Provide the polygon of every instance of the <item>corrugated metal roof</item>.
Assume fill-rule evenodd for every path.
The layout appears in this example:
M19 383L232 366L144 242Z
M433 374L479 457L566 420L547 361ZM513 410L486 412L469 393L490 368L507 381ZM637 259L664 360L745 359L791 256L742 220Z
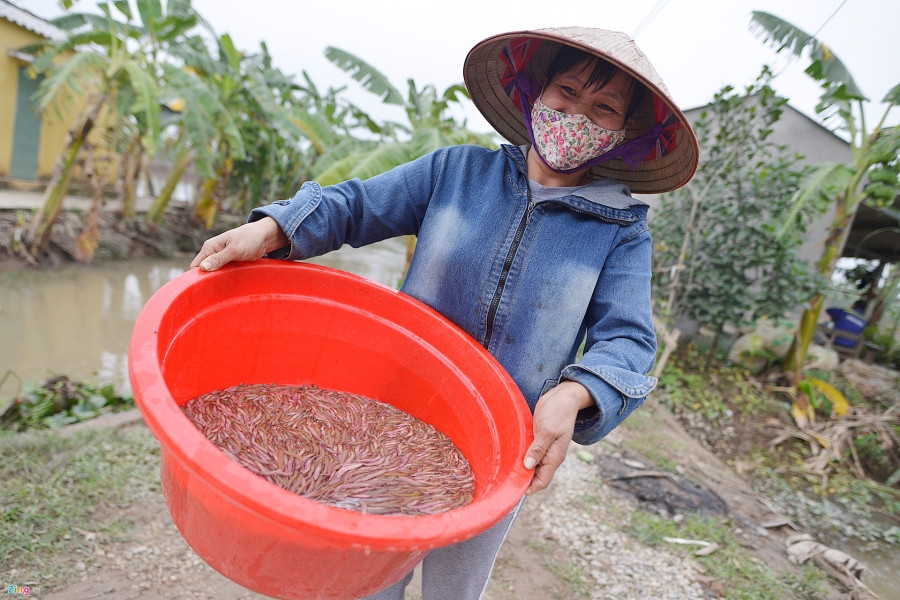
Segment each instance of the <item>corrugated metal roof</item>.
M65 38L64 32L46 20L39 17L30 12L15 5L7 0L0 0L0 18L5 19L45 38L54 40Z

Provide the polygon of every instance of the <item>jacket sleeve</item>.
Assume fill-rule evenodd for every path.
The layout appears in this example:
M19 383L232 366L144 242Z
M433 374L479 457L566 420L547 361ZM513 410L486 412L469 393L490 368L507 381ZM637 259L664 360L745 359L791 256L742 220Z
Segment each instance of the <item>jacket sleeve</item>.
M290 240L290 246L270 253L269 258L300 260L321 255L347 244L358 247L397 236L414 234L418 232L431 196L437 171L443 159L443 151L438 151L366 180L353 179L331 186L322 187L316 182L305 182L293 198L254 209L247 220L252 222L268 216L275 220Z
M644 220L626 229L625 239L618 244L606 261L586 317L586 339L584 352L580 361L565 368L559 378L579 382L589 390L596 406L579 412L572 440L580 444L591 444L600 440L616 427L643 402L656 385L657 379L648 375L654 365L657 345L652 319L651 296L651 262L652 240Z

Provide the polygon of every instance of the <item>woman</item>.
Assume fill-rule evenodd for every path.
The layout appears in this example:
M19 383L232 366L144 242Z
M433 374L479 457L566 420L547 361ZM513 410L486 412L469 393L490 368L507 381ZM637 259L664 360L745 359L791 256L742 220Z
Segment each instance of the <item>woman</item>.
M656 345L650 307L651 247L645 202L632 198L629 190L654 194L684 185L695 172L699 151L692 130L647 59L626 35L597 29L563 28L501 34L483 41L469 53L464 66L465 83L475 104L497 131L513 143L494 151L469 145L445 148L366 181L353 180L325 188L308 181L293 198L251 211L249 223L207 241L191 265L210 272L231 261L263 258L306 259L349 244L355 247L400 235L417 235L419 241L401 290L436 309L481 342L512 375L533 411L534 441L522 461L534 474L528 494L544 489L565 457L569 442L596 443L642 403L657 381L647 375L654 362ZM519 508L491 529L467 541L429 552L422 564L424 600L482 598L496 556ZM370 598L400 600L412 575Z

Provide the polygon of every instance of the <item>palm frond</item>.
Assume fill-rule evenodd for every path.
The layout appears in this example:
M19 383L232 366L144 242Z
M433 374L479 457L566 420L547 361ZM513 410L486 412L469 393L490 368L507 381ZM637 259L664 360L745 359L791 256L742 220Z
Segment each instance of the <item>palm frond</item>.
M881 102L893 106L900 105L900 82L891 88L885 95Z
M451 145L451 143L447 136L438 128L434 127L418 131L409 142L411 158L415 158L419 157L446 146Z
M458 83L460 84L454 84L450 86L444 91L443 96L444 100L448 102L453 102L462 103L461 97L464 99L470 99L470 96L464 84Z
M349 177L356 177L363 180L388 171L411 160L411 149L408 143L391 144L381 145L361 156L353 166L349 173Z
M37 54L39 55L32 65L32 67L36 73L44 73L53 68L57 62L57 58L63 56L72 46L65 41L61 42L53 42L47 41L34 44L20 48L20 51L31 54Z
M96 44L102 46L108 46L113 38L109 31L93 30L88 30L81 32L75 32L58 42L51 42L44 45L46 51L35 65L35 69L42 70L48 68L52 63L54 57L71 50L76 50L81 46L88 46L91 44Z
M303 109L295 108L292 112L292 119L294 124L302 131L304 135L312 144L318 154L323 154L329 146L335 143L335 137L330 124L325 117L317 113L311 113Z
M143 24L148 28L152 28L152 24L159 22L163 17L163 8L160 0L137 0L136 4Z
M803 217L805 212L811 210L814 205L826 205L835 199L835 190L845 186L853 171L848 165L841 163L826 163L812 168L800 183L798 190L791 199L791 208L777 234L779 239L797 231L804 226L808 220Z
M498 149L499 145L497 134L493 133L478 133L464 127L460 127L452 130L446 134L448 145L455 145L470 144L477 145L492 149Z
M301 137L305 137L305 133L286 108L280 105L273 99L269 99L267 103L261 107L259 117L268 122L269 126L278 136L287 141L296 140Z
M189 43L187 44L180 44L167 48L166 52L170 55L181 60L184 64L184 66L206 75L215 76L220 76L225 74L228 66L209 55L205 48L199 47L195 47Z
M199 21L196 15L167 15L155 29L157 38L163 42L184 39L181 37L197 26Z
M53 105L59 115L64 112L63 107L71 107L74 97L83 91L80 84L85 83L92 85L101 77L106 65L106 58L98 54L89 52L75 54L68 60L52 70L46 78L41 82L37 93L38 99L37 110L42 111Z
M246 157L246 149L236 119L205 79L193 77L182 70L168 65L164 70L170 90L169 94L176 93L185 99L185 106L182 119L185 137L196 152L197 170L209 178L214 175L213 164L215 159L210 143L217 140L227 145L235 159L240 160Z
M317 100L323 98L318 89L306 70L301 71L301 75L306 85L300 88L315 99Z
M331 161L317 160L311 173L311 178L323 186L337 184L350 178L350 174L354 167L365 153L357 150L349 153L338 159Z
M853 100L866 101L867 99L858 86L844 63L832 52L830 48L816 39L811 52L812 61L805 71L816 81L823 82L823 86L831 92L831 96L839 100Z
M829 47L818 39L792 24L772 14L761 11L752 11L750 30L766 43L776 47L776 53L786 49L800 58L806 48L810 48L810 63L805 72L822 85L828 93L828 98L839 100L858 100L863 101L867 99L853 79L849 71L843 63Z
M334 64L349 74L368 91L381 97L382 101L389 104L403 105L402 95L389 81L385 75L369 64L353 54L337 48L330 46L325 49L325 56Z
M751 22L751 32L758 37L762 37L764 42L776 47L776 53L788 48L796 56L801 56L803 51L815 38L788 22L772 14L762 11L752 11Z
M143 138L143 144L149 155L155 154L160 132L160 119L159 96L156 81L153 76L149 73L136 61L128 60L123 65L123 70L128 73L128 84L134 91L136 97L134 111L143 115L145 122L145 134Z
M879 130L876 139L872 142L870 155L872 164L886 164L895 162L900 160L900 125Z
M850 131L849 126L853 121L852 108L849 100L843 98L839 92L838 87L824 90L815 107L816 113L822 116L824 123L838 117L843 121L836 126L838 130Z
M115 7L125 18L129 20L133 18L133 13L132 15L130 4L128 0L114 0L113 4Z
M354 166L361 161L366 154L376 149L380 145L378 141L372 140L364 140L348 137L327 148L326 152L316 159L310 170L310 178L324 185L328 185L341 182L351 177Z
M220 60L224 60L237 72L240 70L241 54L236 48L230 35L226 33L220 36L217 41L220 56Z
M108 19L102 15L91 13L66 13L50 21L55 26L66 31L73 32L83 27L87 29L108 29Z

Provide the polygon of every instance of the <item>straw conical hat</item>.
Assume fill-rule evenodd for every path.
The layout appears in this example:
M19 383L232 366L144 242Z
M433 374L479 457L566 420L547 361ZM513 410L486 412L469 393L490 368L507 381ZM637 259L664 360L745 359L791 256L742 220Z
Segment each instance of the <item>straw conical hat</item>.
M699 158L699 146L695 135L687 119L671 98L666 86L647 58L630 38L623 33L583 27L567 27L511 32L491 37L479 43L469 52L464 65L464 80L473 102L487 120L504 138L517 145L530 143L521 106L517 101L518 93L513 91L510 81L517 73L526 74L540 92L551 61L563 45L573 46L610 62L642 83L652 94L635 108L633 122L622 145L639 138L652 139L653 148L630 166L620 157L590 168L589 174L595 178L611 177L625 184L635 193L659 193L673 190L688 182L696 170ZM656 136L662 128L664 136Z

